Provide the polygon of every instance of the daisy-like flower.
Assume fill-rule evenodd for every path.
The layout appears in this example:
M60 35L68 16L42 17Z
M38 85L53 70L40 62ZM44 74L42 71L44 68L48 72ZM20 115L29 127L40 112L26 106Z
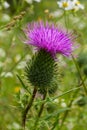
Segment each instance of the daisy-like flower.
M73 7L72 2L71 0L60 0L62 1L58 1L57 3L59 6L59 7L64 9L65 10L72 10Z
M84 5L81 4L79 0L73 0L73 8L75 11L79 11L77 10L82 9L83 10L84 9Z
M28 44L32 45L38 48L38 50L42 49L48 52L54 57L55 57L57 53L59 53L65 56L69 57L74 49L75 47L74 48L74 43L73 41L75 37L71 34L73 33L68 33L64 30L59 27L55 26L57 25L47 23L45 24L42 22L36 23L38 22L34 23L28 24L27 28L25 29L25 33L27 37L27 41L26 39L25 43Z

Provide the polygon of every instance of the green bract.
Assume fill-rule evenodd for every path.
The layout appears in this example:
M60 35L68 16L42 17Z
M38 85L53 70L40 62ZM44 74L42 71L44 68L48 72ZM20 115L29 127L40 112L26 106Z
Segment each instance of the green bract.
M53 58L50 53L46 52L46 51L41 49L41 50L38 51L36 55L32 58L30 62L28 62L26 67L25 69L27 78L31 84L35 87L38 87L39 89L42 93L48 90L50 92L54 91L55 89L56 91L57 85L57 80L56 82L55 78L57 74L57 65L54 59Z

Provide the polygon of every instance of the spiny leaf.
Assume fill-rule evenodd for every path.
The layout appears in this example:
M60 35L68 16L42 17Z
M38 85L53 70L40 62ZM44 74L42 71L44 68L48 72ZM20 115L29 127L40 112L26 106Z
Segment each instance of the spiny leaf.
M26 87L22 80L19 76L20 75L16 75L22 85L22 86L27 92L31 94L32 93L28 90L27 85Z

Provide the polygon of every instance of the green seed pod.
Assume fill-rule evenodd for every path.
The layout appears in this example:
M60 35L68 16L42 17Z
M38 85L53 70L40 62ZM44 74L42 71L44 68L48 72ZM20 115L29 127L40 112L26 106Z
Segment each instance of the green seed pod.
M50 53L46 52L47 51L40 49L42 50L39 50L37 54L32 58L30 62L28 62L26 67L25 70L28 81L35 87L38 87L42 94L43 93L46 91L50 91L54 89L51 87L53 83L54 77L56 77L57 69L57 65L55 61L51 55ZM54 84L56 84L55 82Z

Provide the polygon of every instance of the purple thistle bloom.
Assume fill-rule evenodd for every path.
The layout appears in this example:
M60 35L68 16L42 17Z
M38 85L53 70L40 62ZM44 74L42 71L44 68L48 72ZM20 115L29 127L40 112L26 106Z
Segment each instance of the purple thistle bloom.
M68 57L72 54L72 50L73 51L75 47L74 46L74 41L72 41L76 38L73 36L72 37L72 33L68 33L63 29L57 27L53 24L49 24L48 21L45 25L43 22L38 22L34 23L28 24L27 29L26 27L25 33L27 37L27 40L25 42L26 44L30 44L37 47L39 50L42 49L43 49L50 53L54 58L58 52L59 53L67 57Z

